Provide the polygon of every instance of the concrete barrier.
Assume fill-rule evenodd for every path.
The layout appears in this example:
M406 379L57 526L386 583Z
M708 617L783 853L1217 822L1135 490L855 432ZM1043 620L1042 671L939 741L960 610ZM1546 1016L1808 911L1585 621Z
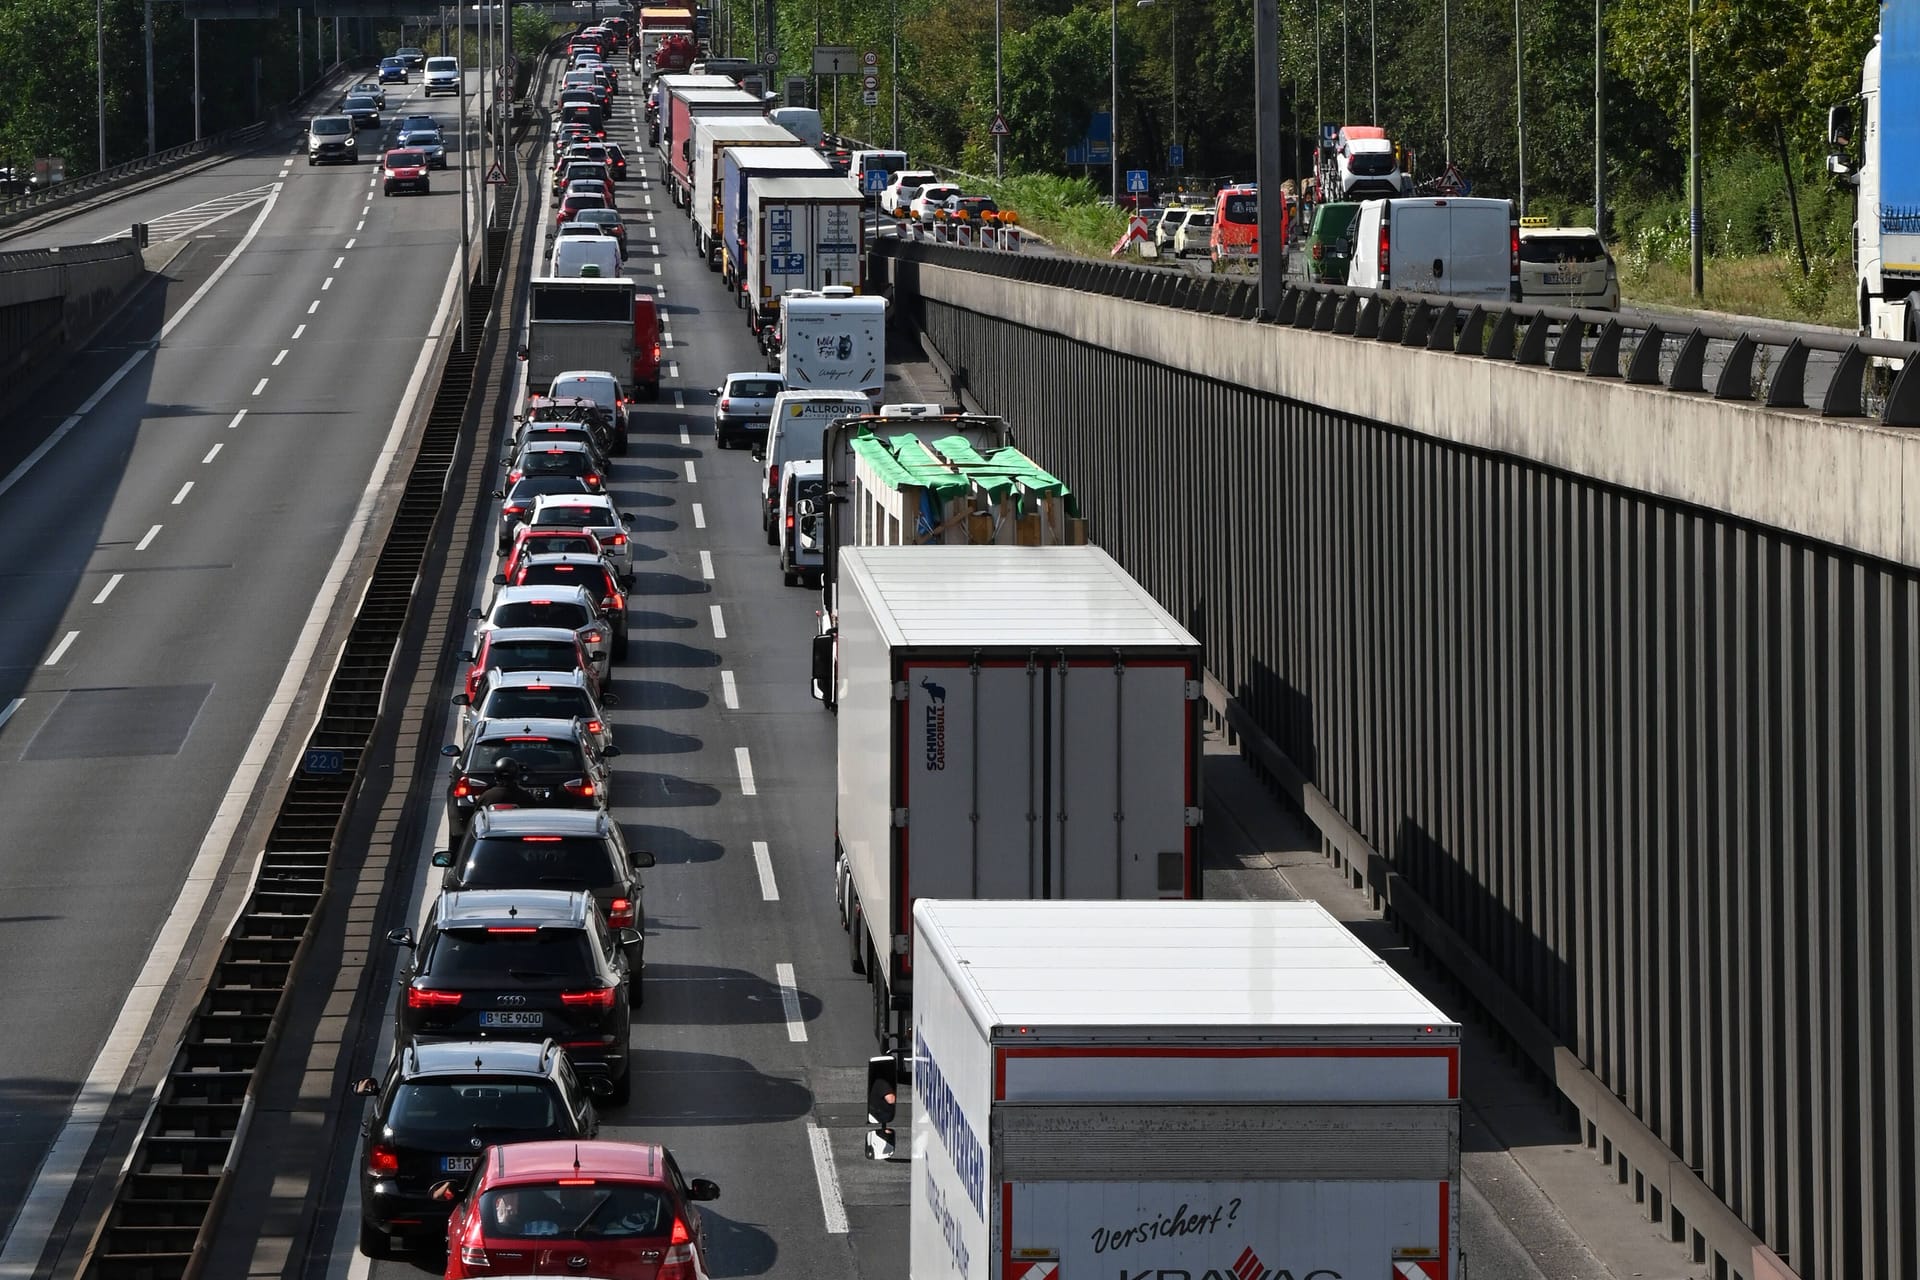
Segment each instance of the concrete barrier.
M112 316L130 291L144 279L148 268L132 235L105 243L0 254L0 383L13 384L36 365L85 340Z

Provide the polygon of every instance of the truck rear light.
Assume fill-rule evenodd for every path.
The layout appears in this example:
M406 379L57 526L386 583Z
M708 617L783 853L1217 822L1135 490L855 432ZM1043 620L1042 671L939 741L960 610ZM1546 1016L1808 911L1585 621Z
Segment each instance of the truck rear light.
M1378 268L1380 279L1380 287L1385 288L1390 266L1390 228L1383 217L1378 238Z

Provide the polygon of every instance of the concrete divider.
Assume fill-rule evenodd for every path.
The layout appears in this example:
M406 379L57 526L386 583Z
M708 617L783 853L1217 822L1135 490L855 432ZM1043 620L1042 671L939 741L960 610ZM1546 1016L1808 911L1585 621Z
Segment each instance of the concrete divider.
M141 252L131 235L104 243L0 254L0 383L16 383L41 361L84 340L103 324L148 271Z

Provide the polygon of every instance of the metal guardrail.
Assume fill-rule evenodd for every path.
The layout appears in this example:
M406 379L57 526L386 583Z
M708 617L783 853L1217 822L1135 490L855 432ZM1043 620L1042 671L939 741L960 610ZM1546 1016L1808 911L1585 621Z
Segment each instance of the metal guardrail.
M1522 303L1462 303L1460 299L1332 285L1290 285L1272 316L1260 315L1258 287L1249 280L1166 272L1146 267L1081 259L1014 255L990 250L880 239L873 245L873 254L1112 296L1154 305L1459 355L1502 360L1595 378L1711 395L1717 400L1758 402L1775 409L1817 408L1822 418L1873 418L1892 427L1920 428L1920 345L1681 317L1640 321L1608 313ZM1808 360L1816 352L1837 357L1816 407L1808 404Z

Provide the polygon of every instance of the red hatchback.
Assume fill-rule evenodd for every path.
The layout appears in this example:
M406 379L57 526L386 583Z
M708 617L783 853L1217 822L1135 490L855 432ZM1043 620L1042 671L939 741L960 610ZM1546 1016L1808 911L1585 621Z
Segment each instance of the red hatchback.
M590 1275L611 1280L707 1280L709 1274L705 1228L694 1202L718 1199L719 1189L711 1180L685 1179L669 1151L656 1144L590 1140L528 1142L487 1148L465 1196L454 1202L448 1223L447 1279L507 1275ZM435 1197L449 1200L458 1194L454 1182L437 1184Z

